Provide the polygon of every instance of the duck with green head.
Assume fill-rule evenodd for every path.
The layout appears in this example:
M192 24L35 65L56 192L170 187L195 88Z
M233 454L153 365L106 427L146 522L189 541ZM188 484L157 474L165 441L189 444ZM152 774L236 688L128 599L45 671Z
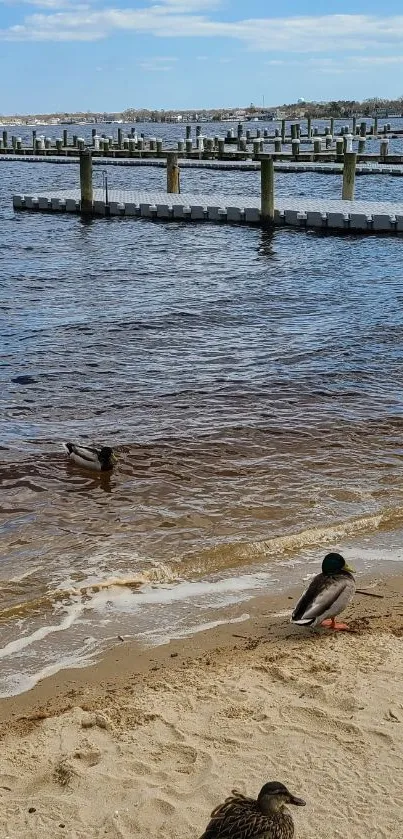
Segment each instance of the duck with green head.
M290 793L286 786L279 782L268 782L261 789L257 799L250 798L236 790L232 790L232 795L212 811L210 822L200 839L294 839L294 825L292 817L286 805L304 806L306 802Z
M328 627L334 630L349 630L348 624L335 622L335 617L345 610L355 594L356 587L352 568L347 565L343 557L337 553L330 553L325 556L322 565L322 572L314 578L296 605L291 618L291 622L303 626L319 626Z
M116 456L111 447L105 446L97 448L74 444L70 442L62 444L71 462L86 469L99 472L108 472L112 470L116 461Z

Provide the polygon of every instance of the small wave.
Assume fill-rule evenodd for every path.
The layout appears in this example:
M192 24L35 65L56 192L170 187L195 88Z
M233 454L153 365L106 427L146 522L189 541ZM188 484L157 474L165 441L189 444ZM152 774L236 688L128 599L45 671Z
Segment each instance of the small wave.
M129 574L121 576L116 575L88 582L83 582L76 586L68 586L61 584L58 588L47 591L44 595L24 600L7 607L0 608L0 623L7 621L14 617L18 619L24 618L35 612L37 614L44 614L60 602L74 598L83 598L82 609L88 605L88 600L93 594L115 588L122 588L137 590L148 584L168 584L178 581L178 573L166 564L159 564L135 574ZM17 580L2 581L0 588L5 591L15 582L20 582L30 575L28 573L23 575Z
M188 576L192 572L198 575L215 572L229 568L260 562L266 558L272 558L297 553L305 549L331 543L335 545L346 538L354 536L364 532L369 533L375 530L393 528L398 522L403 520L403 506L383 510L376 514L354 518L320 527L315 527L293 533L253 542L238 542L220 545L178 562L178 566L182 571L182 575Z
M115 589L125 589L144 593L147 587L161 588L180 583L187 584L208 575L215 575L241 567L257 565L298 555L305 550L330 544L335 547L349 537L382 529L390 529L403 520L403 506L382 510L377 514L355 518L320 527L310 528L293 533L253 542L229 542L173 560L171 564L161 563L129 574L113 574L104 578L97 578L95 570L93 579L87 579L75 584L60 583L57 588L48 590L39 596L26 599L0 609L0 623L8 622L12 618L19 619L28 617L35 613L44 615L53 611L59 602L69 609L69 604L79 599L83 610L89 609L96 594ZM4 591L16 579L0 584ZM217 589L217 579L213 585ZM50 631L60 631L57 627ZM108 553L109 561L113 559Z
M8 643L4 648L0 649L0 659L5 658L10 655L17 653L31 646L36 642L42 640L51 634L63 631L71 627L83 609L83 605L80 603L70 605L66 616L59 624L53 625L44 625L37 630L23 637L18 638Z

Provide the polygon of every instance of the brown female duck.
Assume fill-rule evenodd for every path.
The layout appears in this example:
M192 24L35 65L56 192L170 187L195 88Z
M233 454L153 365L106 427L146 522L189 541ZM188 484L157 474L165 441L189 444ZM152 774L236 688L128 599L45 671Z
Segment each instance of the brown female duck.
M256 800L245 796L237 790L233 790L231 796L222 804L215 808L211 815L211 819L201 839L259 839L294 839L294 826L292 817L285 805L290 804L303 807L306 803L303 799L293 796L281 782L269 782L263 786Z

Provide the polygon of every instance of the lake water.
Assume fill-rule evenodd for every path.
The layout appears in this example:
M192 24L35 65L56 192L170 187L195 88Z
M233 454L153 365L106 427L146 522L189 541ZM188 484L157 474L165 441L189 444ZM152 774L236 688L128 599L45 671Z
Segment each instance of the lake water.
M122 634L155 644L225 618L224 607L247 600L254 594L304 583L329 548L345 550L361 571L399 568L403 517L403 249L402 237L330 235L284 229L268 232L255 228L112 218L83 222L79 217L12 212L11 193L77 186L77 166L1 162L0 167L1 488L0 627L0 695L29 688L40 676L88 659ZM258 173L183 170L182 191L259 194ZM114 445L120 459L111 477L92 476L70 466L60 447L63 440ZM281 174L276 177L277 194L340 197L341 177ZM159 169L109 167L110 187L162 188L166 174ZM402 200L403 181L394 177L358 177L357 198ZM159 126L178 136L184 128Z

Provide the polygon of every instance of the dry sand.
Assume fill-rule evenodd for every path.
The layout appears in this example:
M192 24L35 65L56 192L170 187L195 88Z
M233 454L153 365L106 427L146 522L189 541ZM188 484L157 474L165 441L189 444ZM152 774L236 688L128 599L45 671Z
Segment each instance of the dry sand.
M291 627L286 617L274 619L262 612L273 612L273 602L260 600L250 621L145 653L129 643L109 653L99 665L86 671L75 671L47 680L25 696L1 702L0 813L0 839L118 839L137 836L189 839L201 835L211 809L235 787L255 795L265 780L280 780L307 800L307 806L293 811L299 839L403 839L403 614L402 581L393 577L378 586L385 599L357 597L353 609L353 633L312 632Z

